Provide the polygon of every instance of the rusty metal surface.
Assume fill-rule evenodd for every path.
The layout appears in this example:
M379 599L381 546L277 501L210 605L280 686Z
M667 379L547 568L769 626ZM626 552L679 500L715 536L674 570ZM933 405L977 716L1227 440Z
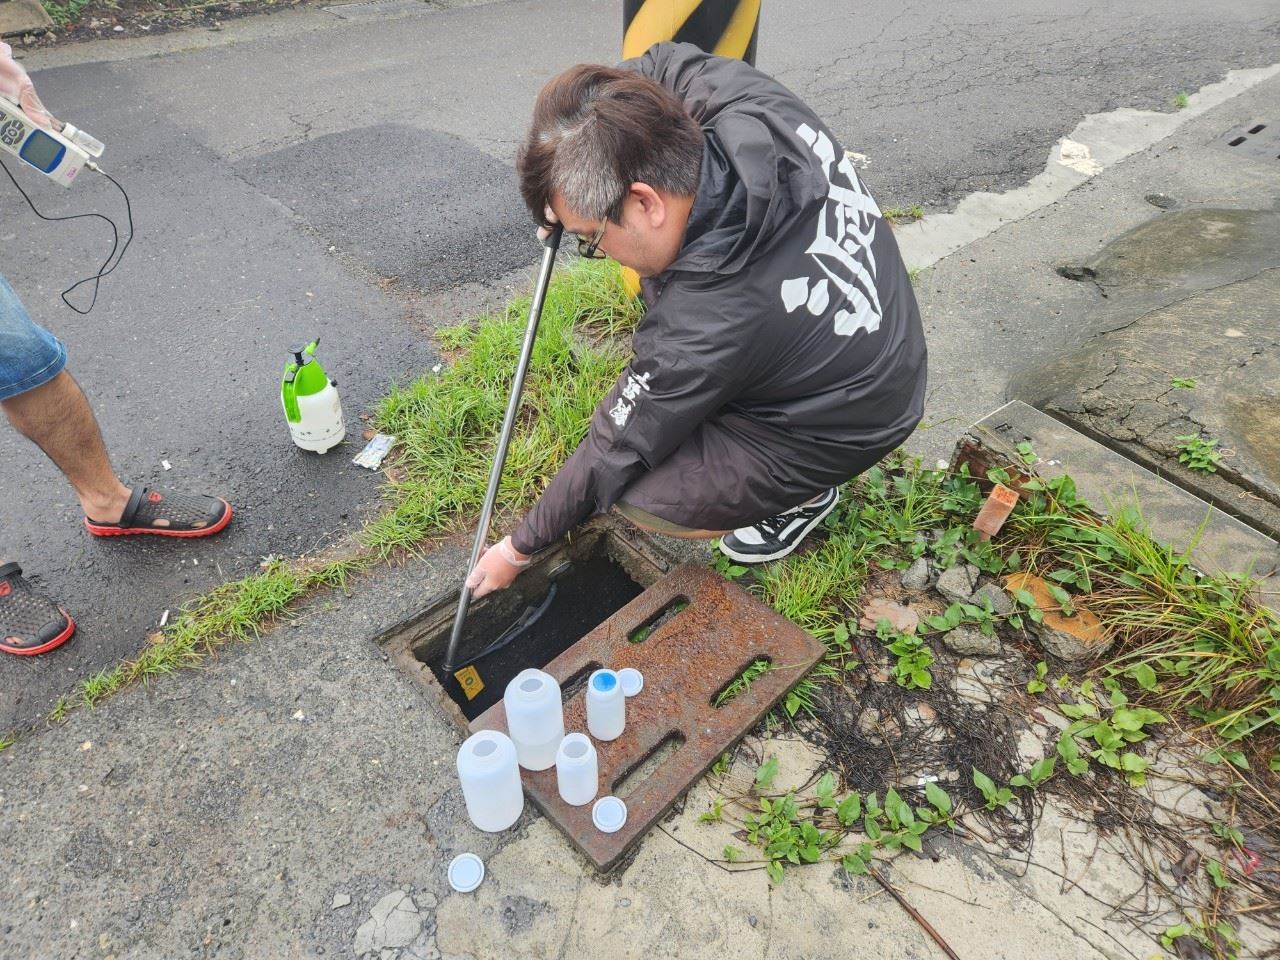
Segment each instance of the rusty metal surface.
M591 822L591 805L573 808L559 799L554 768L537 772L520 770L527 794L600 871L610 869L708 768L755 724L825 653L819 641L704 565L687 564L658 581L544 668L564 686L599 667L640 669L645 679L643 691L626 702L627 722L621 738L605 743L593 740L600 760L600 796L615 792L622 781L673 736L683 742L648 776L634 779L620 795L629 808L627 822L617 834L600 833ZM712 706L714 696L758 658L768 658L774 667L722 708ZM681 597L690 601L688 607L653 630L641 643L631 643L628 636ZM585 699L581 688L565 702L565 730L586 732ZM484 729L506 730L505 712L500 701L470 724L472 732Z

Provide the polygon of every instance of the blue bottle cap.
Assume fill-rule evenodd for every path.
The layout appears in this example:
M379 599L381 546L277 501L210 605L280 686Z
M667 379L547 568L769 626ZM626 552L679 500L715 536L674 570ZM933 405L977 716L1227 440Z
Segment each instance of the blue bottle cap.
M597 690L601 692L607 692L613 690L617 684L617 677L612 671L606 670L600 670L595 673L592 678L592 686Z

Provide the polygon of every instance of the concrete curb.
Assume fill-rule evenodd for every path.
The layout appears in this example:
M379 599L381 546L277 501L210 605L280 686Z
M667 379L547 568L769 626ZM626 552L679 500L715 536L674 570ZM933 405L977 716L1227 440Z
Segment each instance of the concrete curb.
M964 198L953 213L936 215L898 228L894 232L908 266L915 269L927 268L969 244L1056 201L1116 163L1151 146L1173 134L1187 122L1280 73L1280 63L1266 68L1232 71L1222 82L1208 85L1189 97L1186 107L1172 114L1127 108L1087 116L1068 136L1061 139L1051 152L1044 171L1021 188L998 194L979 191Z

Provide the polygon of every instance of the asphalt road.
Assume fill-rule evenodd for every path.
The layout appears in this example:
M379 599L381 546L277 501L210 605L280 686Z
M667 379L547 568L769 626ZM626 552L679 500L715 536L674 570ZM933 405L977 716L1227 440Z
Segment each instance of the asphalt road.
M253 572L264 555L312 551L351 531L376 504L378 477L350 464L360 445L358 416L392 384L436 362L429 331L493 294L493 280L532 264L537 254L508 166L535 92L545 78L572 61L616 59L621 11L613 0L515 0L453 9L377 2L337 14L316 7L227 24L220 30L45 50L27 61L46 104L107 142L103 165L125 184L133 204L137 239L88 318L65 309L58 291L96 270L110 243L101 222L41 222L6 182L0 189L0 266L38 319L68 342L72 370L91 398L118 470L127 481L222 493L236 505L236 521L214 540L186 542L94 541L83 532L72 491L40 453L10 430L0 430L0 562L17 559L36 582L62 600L81 624L76 639L50 656L0 659L0 731L38 720L74 682L136 651L163 613L215 584ZM1273 0L1241 0L1226 9L1183 0L1071 10L1047 2L902 5L878 0L857 6L823 0L765 4L758 63L808 98L850 148L869 156L868 179L881 204L947 209L971 190L1018 187L1042 168L1051 145L1087 114L1126 106L1157 109L1234 69L1280 62L1280 14ZM277 399L279 371L290 344L318 335L352 423L348 444L322 458L290 445ZM52 216L98 208L119 218L123 204L111 184L96 178L65 192L33 175L19 175L38 207ZM446 585L423 584L425 598Z

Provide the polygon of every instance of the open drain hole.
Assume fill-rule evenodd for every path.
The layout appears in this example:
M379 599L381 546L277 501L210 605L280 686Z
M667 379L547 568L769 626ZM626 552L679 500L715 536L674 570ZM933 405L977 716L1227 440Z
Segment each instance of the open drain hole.
M723 708L744 692L756 680L768 672L772 666L772 658L766 655L755 655L745 663L738 673L714 693L710 700L711 706L717 709Z
M626 800L635 788L646 781L686 743L685 736L678 731L672 731L665 736L653 749L613 781L612 794Z
M1228 141L1228 146L1235 147L1247 141L1247 137L1243 136L1240 136Z
M447 602L411 648L415 659L426 664L469 722L502 699L507 683L524 668L541 669L640 594L648 583L639 581L620 560L613 537L599 536L588 542L578 541L569 556L553 555L529 568L509 589L492 594L472 606L460 641L456 663L466 663L509 629L530 608L539 609L551 595L551 601L537 618L531 618L510 643L480 658L464 670L462 678L444 674L443 667L457 601ZM565 687L566 695L571 694L576 675Z
M1266 124L1259 124L1249 129L1248 134L1256 134L1266 129Z
M672 620L681 612L689 606L689 598L682 595L674 598L629 633L628 638L629 643L641 643L650 637L656 630Z

